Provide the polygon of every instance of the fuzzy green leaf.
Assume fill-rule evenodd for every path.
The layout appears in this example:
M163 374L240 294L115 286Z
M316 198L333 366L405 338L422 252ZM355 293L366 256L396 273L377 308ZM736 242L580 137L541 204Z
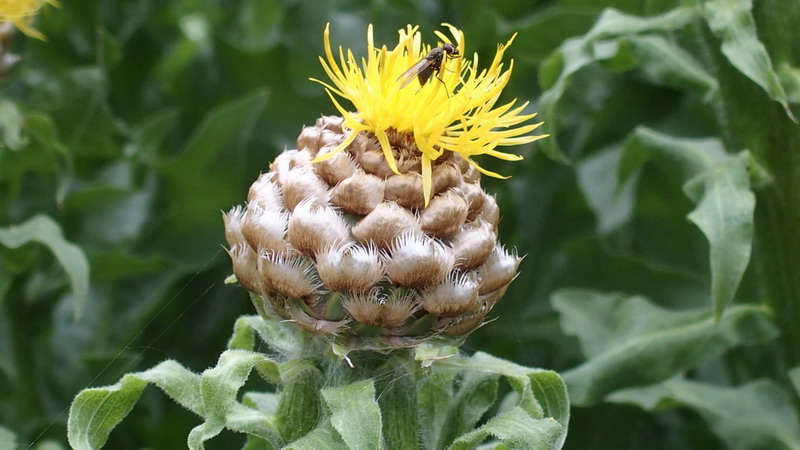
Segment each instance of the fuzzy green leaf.
M610 393L623 388L652 384L669 378L682 371L719 356L733 346L763 342L776 337L777 330L767 309L759 306L745 305L731 307L717 324L712 312L706 309L676 312L664 309L641 297L628 297L585 290L563 290L555 293L552 299L553 307L561 313L561 324L566 332L577 335L588 361L564 373L572 403L580 405L592 405L602 400Z
M100 448L105 444L112 429L128 415L139 398L148 382L135 374L128 374L117 384L103 388L86 389L80 392L73 402L70 408L68 423L68 439L71 446L78 450L90 450Z
M734 67L758 85L768 94L770 98L782 105L788 116L797 123L789 107L787 95L773 66L767 50L758 38L755 21L752 15L752 0L711 0L704 3L705 18L714 35L722 42L721 49L723 54Z
M200 392L200 376L190 371L175 361L168 360L144 372L137 374L132 374L145 381L153 384L158 387L173 400L188 410L198 415L202 415L202 400Z
M417 406L418 402L416 395L416 381L412 371L407 363L408 359L402 356L392 358L378 370L375 379L375 387L382 417L384 441L387 449L395 449L400 450L419 447L420 431Z
M546 450L560 448L561 437L563 433L563 429L560 423L551 418L535 419L529 415L521 407L515 407L489 420L486 424L475 430L460 437L449 446L448 450L462 450L475 448L490 436L498 438L505 446L497 448L503 448L525 450Z
M238 403L234 403L228 411L225 418L226 423L224 428L240 433L257 437L269 443L274 448L280 448L283 442L276 429L274 415L255 410Z
M559 435L555 446L560 447L563 443L567 433L570 412L569 400L565 383L559 375L551 371L524 367L495 357L484 353L479 352L469 358L454 358L443 360L437 363L441 367L459 368L467 374L481 373L498 375L506 378L518 397L516 406L521 408L534 419L554 419L559 425Z
M316 426L322 413L322 408L320 396L320 391L323 381L323 377L320 371L308 360L297 359L288 361L280 365L282 391L276 414L277 425L282 438L287 442L295 441L306 434Z
M498 384L500 375L490 371L485 372L472 370L464 372L457 391L452 401L438 446L443 447L452 442L458 437L472 430L481 418L494 403L497 398Z
M202 411L205 422L192 429L187 440L189 448L203 449L203 443L220 433L226 426L232 430L245 432L267 439L276 440L275 426L269 415L246 407L237 402L238 391L244 384L254 368L260 372L268 374L266 379L274 379L278 370L277 364L268 359L263 354L238 350L227 350L220 357L216 366L203 372L200 378L200 391L202 399Z
M269 441L250 435L248 435L245 443L241 450L278 450L279 447L273 446Z
M800 427L797 413L790 398L785 391L774 382L763 380L753 382L734 388L715 386L677 378L649 388L624 390L616 393L609 397L611 401L637 404L647 409L653 409L677 403L696 411L731 449L751 450L764 449L800 449Z
M334 450L349 450L353 448L343 442L341 436L333 427L329 421L325 421L316 428L298 440L284 447L285 450L315 450L319 449Z
M89 295L89 263L84 253L80 247L65 240L60 226L47 216L37 215L22 224L5 228L0 228L0 245L11 248L17 248L31 242L37 242L46 246L54 255L64 269L69 279L74 295L74 319L78 319Z
M714 310L715 319L719 320L726 306L733 298L749 263L753 237L753 218L755 206L755 195L750 191L748 165L748 154L744 152L701 177L705 187L703 195L696 208L688 217L702 230L709 242L710 247L711 281L712 302Z
M259 315L240 316L235 324L233 333L228 343L228 347L246 350L254 350L255 340L254 332L272 349L278 352L283 356L290 359L298 356L298 349L302 347L303 334L297 327L289 325L278 320L265 320Z
M433 370L429 370L422 376L418 378L417 383L418 414L422 441L426 448L436 448L444 431L444 426L448 413L451 409L455 378L455 374L451 372Z
M188 437L188 447L193 448L203 448L203 442L217 434L224 428L253 435L278 445L280 441L271 415L243 405L236 401L238 391L247 379L253 368L270 377L276 377L277 365L261 354L230 349L222 354L216 367L206 370L201 376L193 373L174 361L166 361L147 371L125 375L121 381L112 386L87 389L79 393L71 405L68 423L68 440L75 449L92 449L102 447L115 426L127 416L140 396L143 389L150 383L154 384L183 407L207 420L194 428Z
M233 333L228 341L227 348L248 351L253 351L255 347L255 333L250 319L254 319L258 316L241 316L235 321Z
M242 403L246 406L256 409L260 411L273 413L277 411L280 398L280 394L273 392L246 392L243 397Z
M369 380L363 380L345 386L329 388L322 390L322 395L330 411L330 421L333 427L339 434L348 447L352 449L374 449L381 448L383 444L382 427L382 419L379 405L375 399L375 391L373 383Z
M107 440L109 434L130 412L148 383L155 384L180 405L198 415L202 415L202 401L200 397L200 377L173 361L166 361L146 371L127 375L114 385L98 388L85 389L76 396L70 408L68 423L68 439L71 446L77 450L101 448Z

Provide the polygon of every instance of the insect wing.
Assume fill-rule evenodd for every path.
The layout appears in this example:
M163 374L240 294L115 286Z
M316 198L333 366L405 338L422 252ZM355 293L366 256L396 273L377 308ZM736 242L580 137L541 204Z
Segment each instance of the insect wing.
M401 89L408 85L413 80L422 72L435 62L431 59L423 58L408 69L402 74L398 77L396 81L398 82L403 79L403 81L400 87Z

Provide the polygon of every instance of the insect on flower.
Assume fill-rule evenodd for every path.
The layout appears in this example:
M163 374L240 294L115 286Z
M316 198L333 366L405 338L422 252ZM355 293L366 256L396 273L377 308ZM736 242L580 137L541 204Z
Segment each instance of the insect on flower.
M411 67L398 77L396 81L402 80L401 89L409 84L415 77L419 80L420 86L424 86L432 74L436 73L436 78L444 84L444 82L438 75L441 69L442 63L445 56L455 58L460 56L459 51L451 44L447 43L439 47L434 48L422 59Z

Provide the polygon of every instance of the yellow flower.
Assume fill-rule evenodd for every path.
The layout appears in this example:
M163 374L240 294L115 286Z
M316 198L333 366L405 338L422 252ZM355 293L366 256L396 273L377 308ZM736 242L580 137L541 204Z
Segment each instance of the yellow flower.
M45 3L58 6L57 0L0 0L0 22L9 22L24 33L29 36L44 40L46 37L29 25Z
M373 38L373 27L369 26L367 36L368 43L367 56L359 64L350 49L346 54L339 48L338 62L331 50L328 25L324 31L325 57L319 59L332 84L312 79L324 85L335 106L344 118L343 127L352 131L344 142L331 152L318 156L314 162L328 159L349 145L360 131L374 133L392 170L398 173L387 131L391 130L412 135L420 154L425 205L430 200L432 185L432 163L446 151L457 152L483 174L499 178L507 178L479 166L471 157L485 154L509 161L522 160L519 155L498 151L496 147L525 144L547 136L529 134L542 123L522 124L537 114L521 114L528 102L515 107L516 99L501 106L494 106L511 75L513 60L505 71L502 58L506 48L512 43L514 36L504 45L498 45L497 53L488 68L479 70L477 53L472 60L467 59L465 37L461 30L445 23L453 39L436 30L435 35L444 43L454 45L463 57L455 57L445 54L440 69L422 85L415 80L404 86L403 73L431 52L430 45L423 45L417 26L399 30L399 42L391 51L385 46L376 49ZM341 105L334 94L351 102L357 112L350 112Z

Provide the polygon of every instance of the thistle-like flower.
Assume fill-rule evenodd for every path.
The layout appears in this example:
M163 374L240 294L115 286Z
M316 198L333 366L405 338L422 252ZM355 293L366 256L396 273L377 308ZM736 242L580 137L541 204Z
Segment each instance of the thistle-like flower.
M327 27L324 36L326 56L320 61L333 82L323 83L342 117L324 116L299 133L296 149L284 151L250 188L245 209L238 205L223 216L235 277L250 292L260 314L291 320L307 332L328 336L349 349L388 349L411 346L440 336L463 337L481 325L516 275L521 258L497 242L497 230L500 214L496 201L480 187L481 173L501 177L480 167L472 157L485 154L513 161L522 157L498 151L495 147L528 143L545 136L528 134L541 124L519 125L535 116L521 113L528 103L515 107L515 101L495 107L512 69L505 69L501 57L513 38L501 46L489 67L481 70L476 57L467 60L464 34L453 26L445 25L453 38L436 33L449 50L458 48L461 54L441 51L442 61L427 80L402 80L402 74L432 51L422 41L416 26L401 30L398 44L392 49L374 47L371 26L368 33L368 54L359 66L351 52L339 51L338 63L331 50ZM348 99L357 111L349 113L335 97Z

